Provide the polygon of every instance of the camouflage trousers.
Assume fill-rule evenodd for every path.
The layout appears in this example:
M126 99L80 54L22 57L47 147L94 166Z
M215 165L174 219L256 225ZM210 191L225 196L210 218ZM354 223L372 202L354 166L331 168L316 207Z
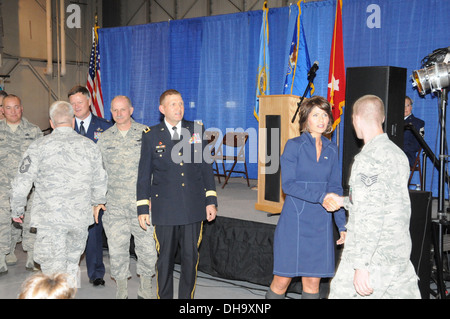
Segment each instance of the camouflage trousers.
M137 274L141 276L150 277L155 274L155 267L157 256L153 234L153 226L148 226L146 231L140 227L135 207L130 209L107 206L102 218L104 230L107 237L110 260L110 265L111 277L117 280L126 279L132 276L129 269L130 261L130 253L129 251L131 234L134 238L135 248L135 252L137 256Z
M79 288L79 266L80 258L85 249L88 233L88 227L74 227L70 225L67 227L63 226L41 227L38 228L35 244L34 255L35 262L39 263L43 274L64 273L69 274Z
M12 221L11 216L10 208L0 207L0 255L5 255L9 253L10 252L11 240Z
M34 248L34 244L36 236L36 229L31 227L30 228L31 217L31 213L26 210L22 226L21 228L18 228L13 225L12 224L11 239L13 244L13 242L17 243L22 242L22 247L24 251L29 252L33 252Z
M400 266L377 266L369 268L369 277L370 283L374 291L370 296L363 297L357 293L354 287L353 282L355 271L351 263L344 259L342 259L338 267L336 274L332 280L330 286L330 290L329 299L420 299L421 297L418 285L418 280L413 265L409 262Z
M5 255L10 253L10 249L12 242L18 243L22 241L22 246L25 251L33 251L36 234L35 233L35 229L30 227L31 215L29 211L25 212L24 220L20 228L18 228L12 224L11 212L9 208L5 207L0 207L0 255Z

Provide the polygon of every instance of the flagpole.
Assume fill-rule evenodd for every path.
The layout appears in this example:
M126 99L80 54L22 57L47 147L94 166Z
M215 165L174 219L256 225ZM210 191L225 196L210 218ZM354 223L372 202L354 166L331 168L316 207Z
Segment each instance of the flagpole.
M268 5L266 0L263 5L263 11L261 28L260 35L260 40L259 63L258 70L257 72L256 95L254 111L254 116L259 123L259 96L270 95L270 56L268 51L269 36L268 14L269 10Z
M335 69L336 49L335 50L336 44L336 33L337 29L334 25L333 35L332 48L332 67L331 65L333 72ZM340 127L338 124L335 128L336 136L336 143L339 150L340 144ZM331 100L332 106L334 103L334 81L332 81L331 96ZM338 14L338 8L337 9L336 7L335 18L335 24L338 18L337 16ZM339 3L335 3L337 7L339 6ZM336 121L336 119L333 120Z
M91 54L88 73L86 86L90 93L92 101L92 108L93 114L99 117L104 118L105 114L104 113L103 99L101 85L100 64L99 41L98 28L99 30L98 21L98 16L99 15L95 14L95 19L94 26L92 32L92 45Z
M336 143L339 150L340 142L340 125L338 125L335 130L336 132Z

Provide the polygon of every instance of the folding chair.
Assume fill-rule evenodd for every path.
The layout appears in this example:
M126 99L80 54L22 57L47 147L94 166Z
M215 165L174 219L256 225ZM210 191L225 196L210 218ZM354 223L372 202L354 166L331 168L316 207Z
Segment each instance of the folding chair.
M218 150L215 155L215 159L222 160L223 171L226 176L225 182L222 188L224 188L228 181L232 173L240 173L244 174L247 180L248 187L250 187L246 162L245 155L245 146L247 142L248 138L248 133L240 132L230 132L226 133ZM233 155L223 155L224 150L222 149L225 147L233 147ZM243 162L245 171L238 171L234 170L236 165L239 162ZM231 169L227 170L225 168L225 161L232 160L233 162Z
M206 138L208 142L208 146L210 147L210 151L211 159L213 159L213 163L212 164L214 175L218 177L218 180L219 184L221 183L220 178L221 176L226 178L225 171L224 174L220 174L218 167L218 165L215 159L216 154L216 149L215 147L216 141L220 135L220 132L216 131L205 131L205 138Z

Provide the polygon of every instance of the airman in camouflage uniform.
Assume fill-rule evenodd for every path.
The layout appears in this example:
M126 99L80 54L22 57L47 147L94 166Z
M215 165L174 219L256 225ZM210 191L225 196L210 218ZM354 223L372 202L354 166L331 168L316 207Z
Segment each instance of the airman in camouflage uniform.
M358 137L364 140L365 144L360 153L355 157L349 182L350 189L349 196L344 198L340 197L340 202L349 212L345 245L336 274L331 283L329 298L385 298L389 299L400 298L420 298L417 276L410 260L411 244L409 228L411 209L407 184L410 171L407 157L400 148L393 143L383 131L382 126L384 119L384 104L378 97L370 95L363 97L355 103L353 110L353 123Z
M89 225L93 224L93 206L106 203L107 175L103 165L100 151L94 142L78 134L73 130L74 118L72 106L68 102L57 101L50 108L51 127L55 129L52 133L33 142L25 153L17 174L12 184L11 197L11 208L13 220L18 221L18 217L22 215L29 191L34 183L35 191L31 214L31 226L37 228L34 259L40 264L42 272L46 274L60 272L69 274L75 281L77 285L80 257L85 248Z
M131 117L133 110L130 100L124 96L116 96L111 103L111 111L115 125L103 133L97 143L103 155L103 161L109 177L106 209L103 216L104 229L108 239L111 275L117 281L117 298L128 298L127 281L131 274L129 270L129 248L131 235L134 235L135 249L137 257L137 273L140 277L140 284L138 292L138 298L152 298L156 296L152 293L151 278L155 274L156 252L153 236L153 227L145 230L140 227L136 213L136 185L141 148L142 133L146 126L135 122Z
M9 94L5 93L7 92L2 90L0 92L0 121L5 119L5 118L2 105L3 105L2 102L4 98L5 97Z
M34 269L33 254L33 250L35 235L29 224L30 218L29 213L25 214L25 222L23 227L17 227L11 223L10 200L9 201L10 186L25 151L32 142L42 136L43 134L39 127L31 123L26 119L22 117L23 111L23 107L19 97L13 95L9 95L3 99L3 109L6 118L0 121L0 224L0 273L5 273L7 270L7 265L15 264L17 260L14 253L16 243L20 241L20 237L23 236L22 243L23 248L27 253L26 269ZM26 207L31 207L31 200Z

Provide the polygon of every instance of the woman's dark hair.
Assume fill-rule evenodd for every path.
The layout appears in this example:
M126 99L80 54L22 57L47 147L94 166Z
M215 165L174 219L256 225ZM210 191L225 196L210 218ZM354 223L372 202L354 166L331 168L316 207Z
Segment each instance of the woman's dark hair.
M333 128L332 128L334 120L330 103L324 98L320 96L313 96L301 104L300 111L300 117L299 122L300 130L300 134L308 130L307 126L307 122L309 115L314 107L318 106L317 107L322 110L326 112L329 118L329 122L326 130L323 134L328 134L332 132Z

